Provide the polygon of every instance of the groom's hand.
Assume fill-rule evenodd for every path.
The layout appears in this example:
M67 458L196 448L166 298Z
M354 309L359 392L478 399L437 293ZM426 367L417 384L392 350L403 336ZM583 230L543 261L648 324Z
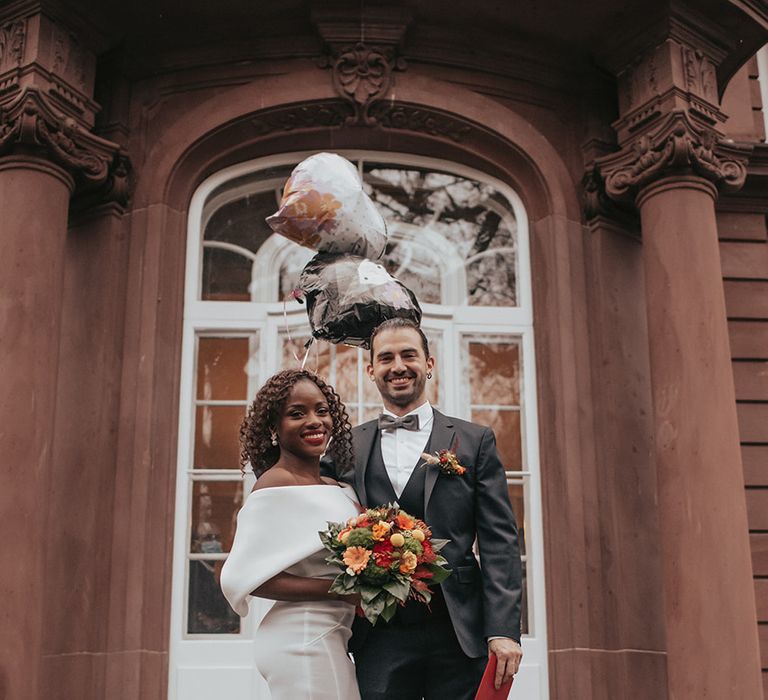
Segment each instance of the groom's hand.
M494 654L497 658L497 662L495 680L495 689L499 689L501 685L511 680L519 669L523 654L521 646L513 640L508 638L498 638L491 640L488 644L489 652Z

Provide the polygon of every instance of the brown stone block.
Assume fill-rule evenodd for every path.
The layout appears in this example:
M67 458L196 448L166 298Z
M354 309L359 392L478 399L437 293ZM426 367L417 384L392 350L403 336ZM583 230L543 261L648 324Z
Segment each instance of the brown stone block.
M720 241L720 254L723 276L727 278L752 279L768 280L768 244L761 242Z
M131 216L127 284L120 421L113 522L108 647L110 654L107 681L107 697L126 698L159 698L167 684L164 674L158 671L155 688L143 688L149 664L163 666L169 641L170 595L177 438L179 362L185 238L184 215L167 207L158 205L136 211Z
M731 354L733 358L744 359L768 359L768 323L745 321L729 321L728 325Z
M768 623L762 623L758 625L758 634L760 642L760 648L761 666L764 668L768 668Z
M724 281L726 308L729 319L741 318L748 319L768 319L768 281Z
M552 697L568 700L661 700L667 699L666 653L635 649L594 649L586 648L566 650L550 654L550 677L554 682Z
M753 576L768 576L768 534L758 533L754 533L749 535L753 572Z
M753 362L733 362L734 380L737 400L768 401L768 360Z
M755 593L757 609L757 617L759 622L768 622L768 579L755 579Z
M748 517L749 530L768 530L768 490L764 489L747 489L746 494Z
M768 403L739 403L737 406L740 440L743 442L764 442L768 443Z
M742 445L741 449L745 480L745 485L750 486L768 486L768 445Z
M765 242L768 237L768 232L765 214L759 213L717 212L716 217L719 239L753 240Z
M46 698L76 699L87 700L111 697L104 694L105 675L104 658L102 654L81 653L79 654L56 654L43 657L43 674L41 680L41 687L40 698Z
M50 494L49 518L58 525L50 531L46 553L46 570L49 583L59 594L46 599L46 632L43 649L49 654L65 654L57 667L62 667L75 653L105 651L109 615L110 557L117 442L127 237L120 217L107 214L71 229L67 238L62 311L62 328L56 414L55 455L52 479L56 486Z

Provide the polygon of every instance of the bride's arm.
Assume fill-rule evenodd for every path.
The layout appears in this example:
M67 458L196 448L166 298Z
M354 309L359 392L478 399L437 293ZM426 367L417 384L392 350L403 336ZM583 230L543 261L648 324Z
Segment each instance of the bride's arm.
M252 596L274 600L299 602L304 601L329 600L346 602L355 606L359 601L359 597L355 595L345 595L329 592L332 580L298 576L284 572L281 572L266 581L251 593Z

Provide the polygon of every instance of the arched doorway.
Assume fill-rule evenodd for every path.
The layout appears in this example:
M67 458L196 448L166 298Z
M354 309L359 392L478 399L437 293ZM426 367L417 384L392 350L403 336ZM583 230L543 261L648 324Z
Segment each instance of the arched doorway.
M284 302L311 253L270 233L263 219L276 208L280 189L291 168L306 153L286 153L237 164L212 175L196 190L188 214L188 246L181 386L171 633L170 698L194 700L225 689L228 698L253 698L263 687L252 665L250 642L262 603L243 624L231 614L218 591L215 577L231 541L235 514L253 480L242 478L237 465L237 428L249 399L264 379L278 369L295 363L309 332L303 307ZM343 151L360 169L368 188L389 221L393 236L384 257L386 265L417 293L423 303L425 327L439 366L430 399L445 412L494 426L507 472L510 492L525 541L526 590L523 625L526 660L511 697L547 698L545 599L532 302L527 214L518 195L502 181L459 163L413 155L366 151ZM354 423L379 412L378 398L361 379L366 359L361 349L323 345L306 360L335 384L349 408Z

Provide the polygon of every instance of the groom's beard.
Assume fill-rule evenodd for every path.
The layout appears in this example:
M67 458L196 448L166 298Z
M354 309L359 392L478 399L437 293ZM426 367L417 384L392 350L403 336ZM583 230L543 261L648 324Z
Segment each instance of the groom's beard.
M398 391L393 389L389 381L385 380L376 383L382 397L396 406L403 407L408 405L423 394L426 382L425 376L420 376L409 373L396 376L403 377L403 376L411 378L412 382L409 390ZM389 376L387 379L393 378Z

